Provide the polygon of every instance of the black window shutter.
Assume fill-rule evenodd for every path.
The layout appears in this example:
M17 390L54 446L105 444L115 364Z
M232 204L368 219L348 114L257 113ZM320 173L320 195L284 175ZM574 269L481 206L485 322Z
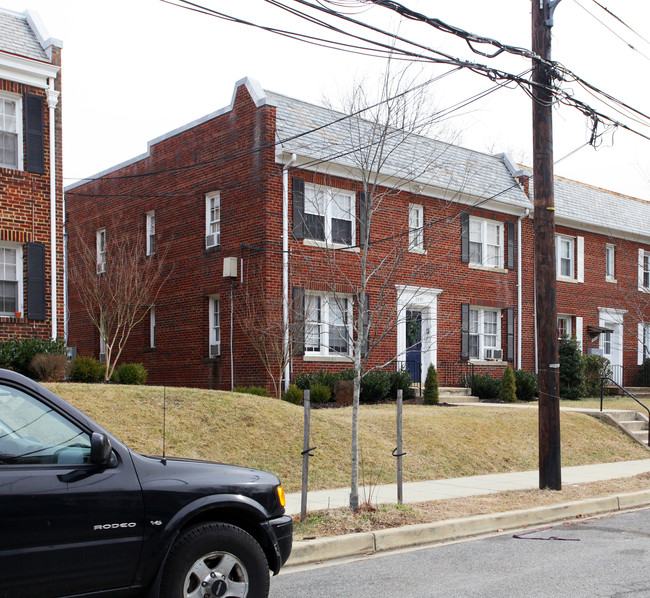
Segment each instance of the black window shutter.
M516 256L515 231L515 224L512 222L506 222L507 234L507 268L511 269L515 268Z
M470 307L470 303L461 303L461 360L469 360L469 327Z
M460 214L461 228L461 262L465 263L469 263L470 259L469 236L469 214L464 212Z
M46 320L46 294L45 261L45 247L43 243L27 242L27 315L28 319L39 320Z
M506 357L507 361L514 361L514 308L507 308L506 312L507 318L507 348Z
M40 174L44 174L45 170L44 157L44 120L43 116L44 112L44 100L39 96L30 94L26 94L25 99L25 170L29 172Z
M305 183L304 179L294 177L292 180L293 202L293 208L292 212L293 218L293 234L296 239L305 239L305 224L304 203Z
M303 287L294 286L292 296L292 307L293 335L294 349L293 354L299 356L305 353L304 345L305 331L305 312L304 289Z
M369 313L369 295L365 293L365 310L363 316L363 324L365 336L365 340L362 347L361 352L361 357L366 357L369 351L369 320L370 322Z
M362 249L366 240L367 222L368 218L367 205L367 194L363 191L358 192L359 214L359 245Z

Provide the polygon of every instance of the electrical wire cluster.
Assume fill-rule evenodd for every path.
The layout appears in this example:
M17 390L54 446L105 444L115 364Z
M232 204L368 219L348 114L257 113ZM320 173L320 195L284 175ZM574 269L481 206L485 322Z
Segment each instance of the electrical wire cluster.
M577 110L589 119L591 132L590 144L596 145L604 128L614 127L624 129L650 141L650 116L591 84L560 63L546 61L528 49L510 45L489 37L477 35L411 9L393 0L263 0L268 4L304 21L310 25L315 25L328 32L329 37L322 37L248 21L189 0L160 0L166 3L186 8L212 16L321 46L368 56L383 57L414 62L425 62L455 66L486 77L495 83L512 84L520 87L536 102L536 89L552 93L553 103L565 105ZM465 41L472 52L485 58L492 59L504 53L531 60L534 64L549 69L553 81L548 89L525 75L519 75L487 65L457 57L417 41L389 31L357 17L374 7L379 7L395 13L402 18L423 23L443 33L455 36ZM593 97L612 109L619 117L608 115L576 97L574 93L561 86L576 83ZM633 31L627 24L598 2L593 0L600 7ZM634 124L627 124L621 118L630 118ZM493 50L485 50L486 46Z

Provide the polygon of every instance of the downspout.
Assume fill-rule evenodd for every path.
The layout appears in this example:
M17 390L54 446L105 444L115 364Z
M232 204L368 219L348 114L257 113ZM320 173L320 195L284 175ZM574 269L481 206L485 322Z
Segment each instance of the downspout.
M289 218L288 214L289 196L289 182L288 171L292 164L296 162L297 157L294 152L289 160L283 167L283 176L282 181L283 185L282 210L282 292L283 318L283 354L288 356L289 344L290 340L289 335L289 226ZM290 360L287 360L284 373L284 387L285 391L288 389L290 380Z
M517 369L521 369L522 339L522 237L522 220L530 214L530 209L526 208L524 212L517 220L517 305Z
M51 335L53 339L57 339L58 319L57 273L57 247L56 236L57 232L56 227L57 222L56 215L56 134L55 111L59 97L59 92L54 89L54 78L48 78L47 100L49 111L49 127L50 177L50 216L51 268L51 312L52 330Z

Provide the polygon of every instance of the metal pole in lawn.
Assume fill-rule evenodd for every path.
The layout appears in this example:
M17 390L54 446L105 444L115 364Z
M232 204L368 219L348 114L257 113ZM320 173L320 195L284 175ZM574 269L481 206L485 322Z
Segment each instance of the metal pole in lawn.
M309 471L309 464L310 450L314 450L309 447L310 431L310 390L306 389L304 392L304 433L302 457L303 457L302 472L301 508L300 520L302 521L306 518L307 508L308 475Z
M400 388L397 392L397 445L394 453L397 458L397 500L399 505L403 504L403 475L402 458L404 454L402 451L402 421L403 399L403 392Z

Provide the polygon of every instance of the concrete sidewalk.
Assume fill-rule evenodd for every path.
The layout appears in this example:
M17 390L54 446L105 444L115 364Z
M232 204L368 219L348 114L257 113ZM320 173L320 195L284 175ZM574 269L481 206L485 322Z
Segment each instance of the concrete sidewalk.
M516 511L502 512L354 534L299 541L294 540L292 554L287 564L288 568L344 558L351 558L407 548L421 547L435 543L529 527L643 507L650 505L650 491L644 491L601 497ZM408 503L494 493L509 490L533 489L539 486L538 471L528 471L404 484L404 502ZM650 471L650 459L562 468L563 485L630 477ZM311 492L308 497L308 510L347 507L349 503L349 488ZM386 485L373 488L372 504L396 503L396 485ZM294 515L300 513L300 493L287 494L287 512Z
M435 500L488 494L511 490L535 489L539 487L539 472L535 471L495 474L418 482L408 482L403 485L404 503L414 503ZM573 484L629 477L650 471L650 459L569 467L562 468L562 484ZM349 506L349 487L308 492L307 511L314 511ZM365 491L371 493L370 502L376 504L397 503L397 489L396 484L373 486ZM301 493L288 493L286 499L286 512L291 515L300 514L301 500ZM364 490L360 488L360 500L364 500Z

